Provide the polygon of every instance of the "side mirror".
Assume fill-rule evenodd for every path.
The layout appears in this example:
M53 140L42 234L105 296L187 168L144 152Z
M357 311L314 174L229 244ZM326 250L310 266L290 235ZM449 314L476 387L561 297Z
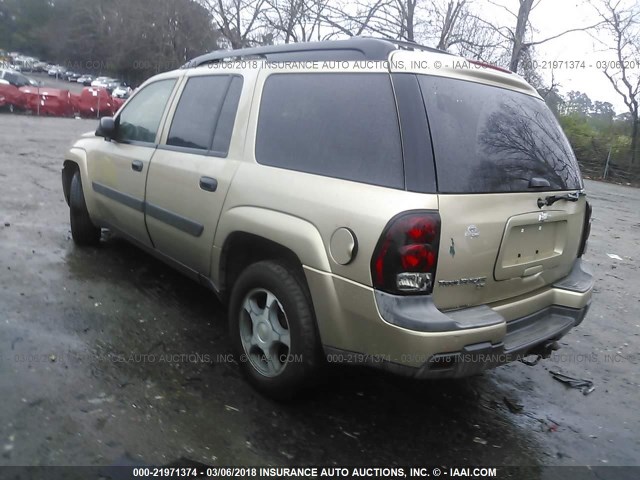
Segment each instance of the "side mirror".
M114 117L103 117L100 119L100 123L94 135L104 137L108 141L114 138L116 133L116 123Z

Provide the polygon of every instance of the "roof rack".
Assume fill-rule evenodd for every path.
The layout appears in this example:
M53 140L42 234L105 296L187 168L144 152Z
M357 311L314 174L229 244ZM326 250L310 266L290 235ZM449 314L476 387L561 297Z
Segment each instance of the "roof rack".
M364 37L354 37L344 40L309 42L268 46L231 50L219 50L194 58L181 68L193 68L203 65L220 62L256 57L264 60L277 61L348 61L367 60L382 61L387 60L390 53L399 47L405 49L413 49L441 53L447 52L413 43L384 38Z
M353 37L358 38L376 40L382 40L390 43L397 46L401 49L412 50L418 50L430 52L443 54L452 55L451 53L440 49L419 44L415 42L392 39L385 37L360 36L362 37Z

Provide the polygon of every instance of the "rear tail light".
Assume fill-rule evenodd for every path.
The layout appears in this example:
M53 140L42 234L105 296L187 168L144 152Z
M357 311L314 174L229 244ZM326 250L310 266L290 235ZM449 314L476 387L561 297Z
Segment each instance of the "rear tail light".
M435 276L440 236L440 217L438 213L430 212L411 212L399 215L392 219L386 227L375 249L371 264L371 268L374 288L395 294L426 294L431 293Z
M592 208L588 201L586 202L586 206L583 227L582 232L582 236L578 252L578 259L586 252L588 238L590 237L591 226Z

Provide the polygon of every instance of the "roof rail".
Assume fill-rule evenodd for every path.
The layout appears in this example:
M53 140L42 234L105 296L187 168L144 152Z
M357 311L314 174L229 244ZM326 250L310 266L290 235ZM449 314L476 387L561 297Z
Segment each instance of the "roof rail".
M396 45L402 49L427 51L428 52L452 55L451 53L440 49L419 44L415 42L392 39L387 37L360 36L362 37L354 37L357 38L370 39L379 40L383 40L391 43Z
M384 38L364 37L351 37L350 39L329 41L309 42L266 46L232 50L220 50L211 52L195 58L185 64L182 68L192 68L207 64L255 57L266 60L275 61L342 61L369 60L382 61L387 60L390 53L400 47L406 49L413 49L443 53L447 52L413 43Z

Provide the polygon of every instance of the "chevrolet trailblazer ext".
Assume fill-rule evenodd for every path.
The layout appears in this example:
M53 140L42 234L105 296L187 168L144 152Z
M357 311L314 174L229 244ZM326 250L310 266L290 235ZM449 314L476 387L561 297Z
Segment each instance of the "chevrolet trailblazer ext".
M228 306L229 334L246 378L259 390L273 397L288 397L314 377L325 361L370 364L421 378L464 377L530 354L548 355L557 340L582 321L590 304L593 278L582 258L589 232L591 212L575 156L558 123L536 91L518 75L421 46L375 39L358 38L342 41L273 46L203 55L178 70L151 77L112 118L103 118L97 131L78 140L66 155L62 175L74 241L79 245L98 245L102 228L109 228L212 289ZM340 60L336 68L305 68L294 62ZM376 64L365 71L357 65L362 60ZM251 58L268 62L228 62Z

